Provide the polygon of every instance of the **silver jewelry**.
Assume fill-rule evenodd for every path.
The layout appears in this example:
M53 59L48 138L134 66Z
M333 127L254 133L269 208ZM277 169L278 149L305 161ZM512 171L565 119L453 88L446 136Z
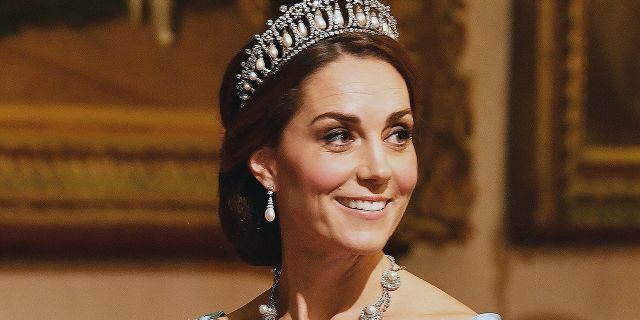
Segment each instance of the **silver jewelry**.
M272 286L270 290L269 299L267 304L264 304L259 307L259 312L262 316L262 320L276 320L278 313L276 304L277 302L276 298L280 280L281 276L281 269L278 267L274 267L272 270L274 278Z
M377 0L303 0L290 7L281 6L279 11L283 14L275 20L268 20L266 25L270 28L263 33L255 36L257 42L251 49L247 49L248 58L241 63L242 69L241 73L237 75L238 81L236 88L237 94L241 101L240 108L244 107L258 86L267 78L274 75L285 63L298 54L323 39L346 33L365 33L385 35L397 40L399 36L396 19L390 14L390 8L384 5ZM346 21L343 15L344 9L348 13Z
M273 222L275 219L276 214L275 213L273 201L273 185L270 185L267 187L268 191L267 190L268 197L268 201L264 215L265 219L269 222Z
M390 305L391 299L389 292L397 290L400 287L401 283L398 271L406 269L404 267L398 266L395 261L395 258L389 255L384 255L391 261L391 268L383 271L381 278L381 282L383 293L376 303L366 307L361 311L359 319L362 320L379 320L383 318L383 315Z
M384 256L391 261L391 268L384 270L381 277L382 294L376 303L365 307L360 313L359 320L382 320L385 311L389 308L391 300L390 293L388 292L397 290L401 284L400 278L398 271L406 269L404 267L398 266L395 261L395 258L389 255ZM276 297L282 271L278 266L272 269L274 276L273 284L270 290L269 299L267 304L264 304L259 307L259 312L262 316L262 320L275 320L278 314Z

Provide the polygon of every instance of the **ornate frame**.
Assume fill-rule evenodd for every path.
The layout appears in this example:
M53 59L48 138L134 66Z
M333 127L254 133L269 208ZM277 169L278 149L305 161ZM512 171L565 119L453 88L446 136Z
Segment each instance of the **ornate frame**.
M587 0L541 1L528 0L515 2L513 69L509 154L508 203L507 219L511 241L516 244L598 244L610 242L640 241L640 146L603 146L589 145L586 141L587 130L586 123L587 48L589 37L587 26Z
M216 215L216 181L217 153L221 130L211 108L189 109L162 109L141 106L135 107L52 105L37 106L4 104L0 116L0 179L4 186L0 197L0 253L3 257L104 258L216 258L230 254L229 246L220 231ZM419 182L406 217L388 246L396 252L406 251L419 239L441 244L463 240L469 235L468 215L473 198L468 141L471 131L467 80L457 71L466 40L465 6L463 1L387 0L401 24L402 40L417 62L422 98L417 116L426 124L417 134L417 151L421 160ZM242 9L245 0L236 2L241 12L260 15L265 13ZM247 17L247 21L265 21L257 18Z
M0 249L3 256L37 257L127 258L187 256L204 258L229 252L220 233L214 231L217 227L215 212L217 145L212 138L221 134L213 112L208 109L179 110L104 106L55 106L3 105L0 117L0 172L3 188L0 199Z

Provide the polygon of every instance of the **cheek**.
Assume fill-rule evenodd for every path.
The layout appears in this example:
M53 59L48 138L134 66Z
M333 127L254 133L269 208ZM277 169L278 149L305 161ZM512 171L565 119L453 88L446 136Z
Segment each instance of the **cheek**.
M411 194L413 191L417 183L418 174L417 167L417 159L414 151L413 153L408 154L406 158L400 159L396 165L395 176L396 183L399 189L402 194Z
M283 169L287 170L287 175L292 175L295 181L289 181L298 187L298 190L312 190L321 193L327 193L338 188L346 182L352 174L351 166L343 159L335 159L335 157L328 157L324 155L319 156L316 154L312 156L306 156L299 154L296 158Z

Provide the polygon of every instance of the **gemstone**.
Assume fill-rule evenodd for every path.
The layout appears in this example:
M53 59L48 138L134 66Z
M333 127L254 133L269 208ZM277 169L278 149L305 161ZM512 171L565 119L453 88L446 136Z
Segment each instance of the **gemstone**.
M259 309L259 313L263 315L267 313L268 311L269 313L269 307L267 305L263 304L261 305L260 305Z
M365 27L367 23L367 19L366 16L362 10L363 9L358 9L357 13L356 14L356 18L357 22L361 27Z
M371 305L367 307L366 306L365 313L369 315L374 315L377 311L377 307L376 309L375 305Z
M388 280L393 281L397 279L398 277L398 273L396 271L392 271L390 272L389 272L387 276Z
M261 56L256 62L256 69L262 71L260 70L264 70L266 66L265 63L264 59Z
M251 90L252 88L250 84L246 82L244 82L243 85L243 89L247 91Z
M256 72L251 72L249 75L249 79L253 81L254 81L258 80L258 76Z
M327 28L327 24L320 11L318 9L315 14L314 20L315 24L319 29L323 30Z
M380 22L377 16L376 15L372 15L371 18L371 24L374 29L378 29L380 26Z
M272 43L269 48L268 52L271 57L273 58L277 58L279 53L278 50L274 44Z
M387 22L385 22L382 24L382 28L383 32L388 33L389 33L389 26Z
M275 219L275 212L273 208L274 207L269 206L265 211L265 219L269 222L273 222Z
M292 46L293 44L293 39L289 33L285 31L282 37L283 41L283 45L288 48Z
M344 24L345 23L344 18L340 10L338 9L337 8L334 12L334 20L337 25L342 27Z
M298 24L298 28L301 35L303 36L307 36L308 34L308 30L306 26L303 22L299 22Z
M287 6L285 5L281 5L279 9L281 11L279 12L285 13L287 10Z

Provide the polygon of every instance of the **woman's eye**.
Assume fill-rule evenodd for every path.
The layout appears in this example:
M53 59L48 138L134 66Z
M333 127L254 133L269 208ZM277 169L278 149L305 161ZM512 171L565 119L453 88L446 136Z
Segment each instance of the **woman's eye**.
M390 143L398 145L402 145L406 144L412 140L413 135L412 131L408 129L403 127L399 127L399 128L394 129L390 136L386 139Z
M327 134L323 138L326 143L335 146L342 146L346 145L354 140L352 134L348 130L344 129L333 129Z

